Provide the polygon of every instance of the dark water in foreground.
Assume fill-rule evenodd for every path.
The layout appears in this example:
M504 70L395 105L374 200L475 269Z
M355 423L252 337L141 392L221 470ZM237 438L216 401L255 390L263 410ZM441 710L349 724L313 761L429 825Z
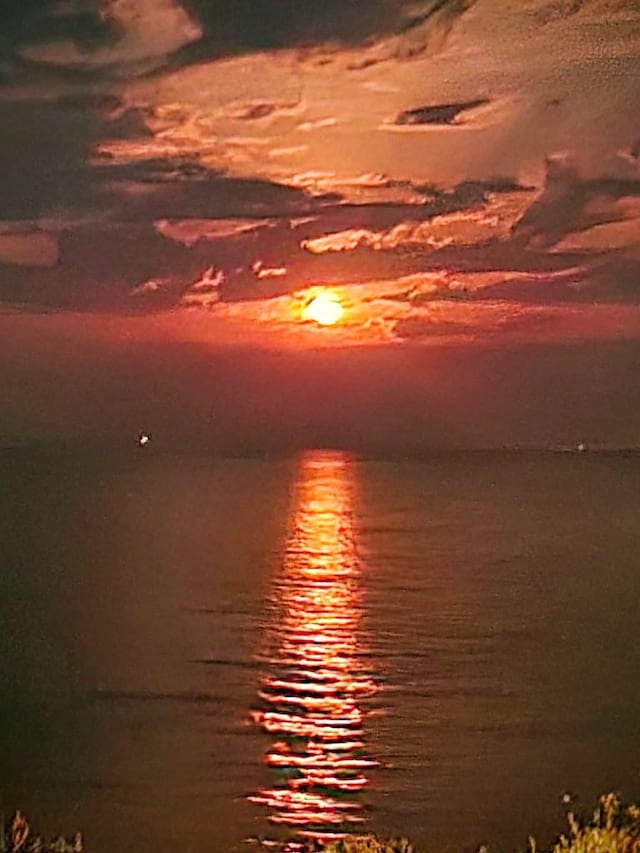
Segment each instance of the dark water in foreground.
M361 829L410 835L423 850L459 850L489 840L508 849L523 844L531 830L545 841L562 828L561 792L579 791L588 805L595 794L615 786L630 798L640 795L640 459L593 455L451 455L420 462L359 462L338 454L317 453L290 460L219 460L141 455L127 458L4 453L0 460L0 811L21 805L46 832L83 830L92 853L247 850L246 840Z

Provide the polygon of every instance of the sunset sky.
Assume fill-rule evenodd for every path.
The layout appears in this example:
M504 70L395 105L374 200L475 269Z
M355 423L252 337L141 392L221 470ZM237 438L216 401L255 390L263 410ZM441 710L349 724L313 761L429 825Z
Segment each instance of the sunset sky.
M640 445L640 7L633 0L104 0L4 0L0 23L0 443L97 435L124 441L146 429L167 446L187 441L258 447L325 444L403 449L416 447L573 444ZM333 325L318 323L308 305L318 293L343 309Z

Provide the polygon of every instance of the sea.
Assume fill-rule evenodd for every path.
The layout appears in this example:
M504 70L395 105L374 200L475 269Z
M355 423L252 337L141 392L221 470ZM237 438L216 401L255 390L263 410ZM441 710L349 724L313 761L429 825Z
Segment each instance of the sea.
M409 837L420 851L524 850L529 834L546 846L566 827L566 809L590 813L598 795L613 789L629 800L640 797L640 455L513 451L436 453L418 458L366 458L332 450L234 458L164 453L150 446L132 452L39 448L0 452L0 814L23 809L33 829L50 836L81 831L88 853L224 853L268 849L301 851L313 841L364 833Z

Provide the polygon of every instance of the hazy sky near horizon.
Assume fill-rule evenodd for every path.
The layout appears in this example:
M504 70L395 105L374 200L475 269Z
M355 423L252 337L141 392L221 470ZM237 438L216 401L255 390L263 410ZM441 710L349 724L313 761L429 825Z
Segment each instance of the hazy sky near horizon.
M171 441L191 436L262 443L381 443L386 445L599 442L615 444L640 443L640 76L640 8L635 0L217 0L8 0L0 14L0 439L153 431ZM303 315L312 295L327 287L343 303L344 317L334 327L321 327Z

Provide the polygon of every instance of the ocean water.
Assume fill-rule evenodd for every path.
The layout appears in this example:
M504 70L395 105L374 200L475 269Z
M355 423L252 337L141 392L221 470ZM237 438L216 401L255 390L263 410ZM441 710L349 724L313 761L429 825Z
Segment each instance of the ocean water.
M307 839L365 831L409 835L423 851L462 851L487 842L501 850L523 847L531 831L544 843L564 828L561 794L570 790L589 809L598 793L614 788L630 799L640 794L640 458L609 454L459 453L418 460L362 460L338 452L312 451L289 458L217 459L140 451L139 455L39 452L0 453L0 812L21 807L45 834L82 830L91 853L250 850L267 840L294 851Z

